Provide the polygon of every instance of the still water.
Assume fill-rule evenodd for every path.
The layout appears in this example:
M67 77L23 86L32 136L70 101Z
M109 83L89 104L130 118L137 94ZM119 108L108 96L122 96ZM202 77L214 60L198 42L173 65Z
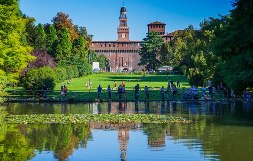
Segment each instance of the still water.
M9 125L3 124L0 125L0 161L21 161L25 160L40 161L49 160L62 161L66 160L73 161L101 161L105 160L112 161L171 161L201 161L205 160L220 161L252 161L253 145L253 108L251 103L233 102L191 102L189 103L181 102L106 102L104 103L72 104L27 104L23 103L13 104L5 104L0 107L0 119L4 116L8 115L37 114L88 114L111 113L115 114L122 113L130 114L143 113L147 113L166 114L174 116L181 116L195 121L190 124L183 124L179 123L169 124L112 124L96 123L84 125L59 124L37 125L17 125L13 124Z

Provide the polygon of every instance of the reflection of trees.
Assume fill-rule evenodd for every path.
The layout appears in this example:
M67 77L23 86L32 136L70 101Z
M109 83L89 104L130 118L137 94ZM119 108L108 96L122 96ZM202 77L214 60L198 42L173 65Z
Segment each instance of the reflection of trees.
M60 124L55 124L51 125L43 125L46 127L42 128L32 128L32 132L30 136L31 136L32 140L31 142L34 144L37 149L54 151L54 156L60 160L60 161L65 160L71 155L74 149L75 148L79 148L76 146L80 143L82 147L85 147L87 143L87 140L90 135L90 129L88 125L84 125Z
M143 129L145 134L146 133L148 136L148 143L150 146L157 147L165 145L165 139L166 133L167 133L169 128L169 124L143 124Z
M3 161L13 161L28 160L35 156L34 150L36 150L31 146L29 145L29 141L27 140L25 136L20 133L20 129L16 126L18 125L11 125L1 124L0 127L0 160Z
M67 124L53 124L51 125L9 125L11 126L4 125L0 125L0 145L3 145L3 147L0 146L0 160L28 160L35 156L35 148L39 151L54 151L54 155L58 160L62 161L67 159L73 152L74 148L78 148L78 144L81 147L86 147L88 138L91 136L90 128L88 124L77 125Z

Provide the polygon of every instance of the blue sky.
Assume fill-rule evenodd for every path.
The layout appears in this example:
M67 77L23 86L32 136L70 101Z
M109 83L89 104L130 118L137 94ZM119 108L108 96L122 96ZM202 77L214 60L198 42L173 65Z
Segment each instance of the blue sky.
M231 4L233 0L125 0L125 7L127 8L128 24L130 31L130 40L141 40L146 36L147 30L147 24L156 21L156 20L167 24L166 27L166 32L171 32L179 29L183 29L192 24L197 30L201 21L210 17L218 17L219 14L224 15L229 13L232 8ZM20 7L22 12L27 15L36 19L36 23L51 23L52 18L59 12L67 13L73 21L74 24L81 26L85 26L90 34L94 35L93 40L117 40L117 28L119 24L119 13L120 9L123 4L123 0L20 0Z

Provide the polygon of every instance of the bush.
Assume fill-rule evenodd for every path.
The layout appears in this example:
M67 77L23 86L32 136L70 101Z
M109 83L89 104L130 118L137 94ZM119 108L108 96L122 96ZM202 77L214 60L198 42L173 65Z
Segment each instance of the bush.
M67 79L76 78L79 76L78 68L75 66L66 66L65 68L67 72Z
M88 75L92 73L92 65L89 64L85 62L83 62L77 65L77 66L79 74L79 77Z
M67 70L63 67L58 67L55 69L56 81L57 82L59 83L64 81L68 79L68 77Z
M28 71L32 69L45 67L47 66L53 68L57 67L56 66L56 64L54 58L50 55L49 54L46 50L35 50L31 52L31 55L35 56L36 58L34 61L29 63L26 68L22 71L22 75L25 75Z
M24 88L27 90L42 90L44 85L46 85L48 89L54 89L55 85L56 75L54 70L48 67L42 67L44 68L33 69L29 71L28 72L22 79L22 83Z

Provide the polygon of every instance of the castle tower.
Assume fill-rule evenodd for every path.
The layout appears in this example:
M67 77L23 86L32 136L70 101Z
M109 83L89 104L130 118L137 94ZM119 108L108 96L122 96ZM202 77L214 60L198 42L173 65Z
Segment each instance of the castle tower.
M125 6L121 7L120 11L119 24L120 22L118 29L117 28L118 37L118 41L129 41L129 29L127 23L127 19L126 12L127 12L125 7L123 7Z
M148 27L148 32L149 34L152 30L154 32L158 32L160 36L161 35L164 35L165 33L165 28L166 24L156 21L147 25Z

